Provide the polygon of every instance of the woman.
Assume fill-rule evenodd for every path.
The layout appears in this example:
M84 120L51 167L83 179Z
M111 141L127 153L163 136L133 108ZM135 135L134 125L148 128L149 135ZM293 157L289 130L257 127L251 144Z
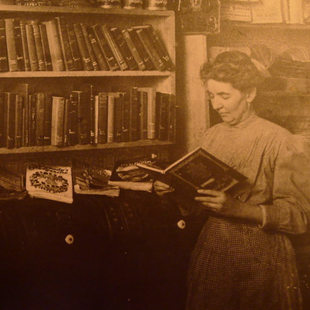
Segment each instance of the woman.
M204 209L210 210L210 215L201 232L192 255L188 278L187 310L235 309L254 310L271 309L275 310L302 309L302 304L294 253L288 234L300 234L306 232L309 202L303 190L308 181L301 167L307 163L303 150L293 135L283 128L255 115L252 103L256 95L256 88L260 80L260 74L248 56L242 52L233 51L220 54L211 65L206 63L200 71L213 107L224 121L208 129L201 143L202 147L247 177L250 185L234 195L214 190L199 189L196 199ZM171 190L161 182L155 182L154 187L156 192L161 195Z

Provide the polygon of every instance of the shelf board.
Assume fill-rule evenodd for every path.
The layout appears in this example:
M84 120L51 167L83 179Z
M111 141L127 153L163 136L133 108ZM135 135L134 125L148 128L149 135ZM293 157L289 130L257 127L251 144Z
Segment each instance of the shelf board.
M92 145L79 145L64 147L59 147L48 145L50 146L37 146L25 147L10 149L4 148L0 148L0 155L23 154L37 153L60 152L85 151L101 150L118 149L125 148L144 147L148 147L157 146L155 147L173 145L174 143L169 141L149 140L138 140L140 141L127 142L111 143Z
M155 10L157 11L143 9L139 9L129 10L120 8L106 9L95 7L69 7L47 6L30 6L12 5L8 5L0 4L0 12L11 12L32 13L65 14L83 14L106 15L112 15L147 16L154 16L163 17L174 16L174 11L168 10L163 11Z
M229 27L233 26L241 28L249 28L258 29L256 28L265 29L270 29L289 30L310 30L310 24L290 24L278 23L260 24L256 24L245 22L225 21L223 21L222 24L223 27Z
M167 77L171 75L171 72L167 71L162 71L164 72L158 71L29 71L25 72L24 70L19 72L0 72L0 78L44 78L67 77L158 77Z

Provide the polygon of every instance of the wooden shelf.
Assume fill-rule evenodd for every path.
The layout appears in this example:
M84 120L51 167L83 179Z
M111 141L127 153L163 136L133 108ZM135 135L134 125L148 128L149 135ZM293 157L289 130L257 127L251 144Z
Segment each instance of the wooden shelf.
M150 10L142 9L129 10L120 8L106 9L94 7L69 7L47 6L32 6L10 5L6 5L0 4L0 12L6 12L19 13L17 12L26 13L31 13L31 14L35 13L62 14L83 14L106 15L118 15L141 16L154 16L161 17L159 16L165 17L174 16L174 11L169 10L163 11L154 11Z
M74 77L133 77L167 77L171 75L171 72L166 71L162 72L158 71L29 71L25 72L23 71L18 72L0 72L0 78L43 78Z
M37 146L25 147L10 149L4 148L0 148L0 155L22 154L31 153L40 153L61 152L84 151L104 150L125 148L144 147L163 146L167 146L175 144L169 141L149 140L138 140L140 141L127 142L111 143L92 145L79 145L64 147L50 146L52 145L46 146Z

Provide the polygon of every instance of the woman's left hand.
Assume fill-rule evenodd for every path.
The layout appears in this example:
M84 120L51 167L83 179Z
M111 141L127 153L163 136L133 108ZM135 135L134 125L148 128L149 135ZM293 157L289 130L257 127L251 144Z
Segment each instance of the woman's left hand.
M202 206L208 210L215 212L219 214L228 215L233 215L234 203L234 199L229 195L224 192L215 190L204 189L200 189L196 192L201 195L195 197L195 200L199 202Z

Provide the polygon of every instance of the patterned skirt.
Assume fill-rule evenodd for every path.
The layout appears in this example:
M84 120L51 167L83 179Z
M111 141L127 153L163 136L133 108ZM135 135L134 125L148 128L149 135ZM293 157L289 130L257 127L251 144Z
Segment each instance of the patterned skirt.
M220 218L210 217L204 226L201 232L192 255L188 277L188 292L186 310L292 310L302 310L302 303L295 258L295 254L289 239L283 234L268 232L256 226L247 225Z

